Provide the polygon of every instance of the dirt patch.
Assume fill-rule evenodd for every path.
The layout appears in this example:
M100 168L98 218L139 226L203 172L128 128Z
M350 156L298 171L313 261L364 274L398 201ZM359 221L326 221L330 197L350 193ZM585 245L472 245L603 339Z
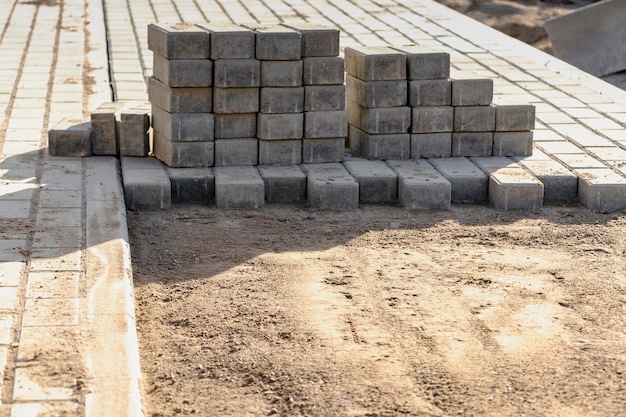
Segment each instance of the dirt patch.
M261 211L222 211L208 207L188 207L167 211L129 214L140 345L148 416L197 415L246 416L270 415L357 416L432 415L500 416L504 415L591 416L626 414L626 275L626 216L597 214L577 207L546 208L540 212L500 212L484 206L455 207L449 212L409 212L396 207L368 206L349 213L316 213L292 207L274 206Z

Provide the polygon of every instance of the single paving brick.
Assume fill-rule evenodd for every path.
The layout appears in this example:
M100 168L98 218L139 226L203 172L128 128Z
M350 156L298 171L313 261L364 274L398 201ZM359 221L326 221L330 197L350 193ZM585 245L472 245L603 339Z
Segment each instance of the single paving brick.
M373 161L356 158L344 161L344 165L350 173L359 183L359 202L376 204L397 202L398 197L398 175L382 161Z
M297 165L281 166L264 166L260 165L257 167L265 185L265 200L269 203L302 203L306 201L306 176Z
M91 122L80 120L63 119L48 131L48 153L52 156L92 156L92 142L91 144L92 133Z
M215 177L212 168L205 167L201 168L169 168L168 166L167 170L171 185L171 197L172 203L210 203L214 198Z
M299 32L301 36L301 45L302 57L314 57L335 56L339 56L340 31L336 28L331 27L314 23L281 23L281 25L291 28Z
M451 183L446 179L431 165L425 160L408 160L404 161L392 160L388 160L386 164L398 174L398 197L400 205L405 208L415 210L449 210L451 207Z
M406 54L407 68L407 80L424 80L447 79L450 74L450 55L446 52L441 52L422 46L413 45L409 46L393 47Z
M184 23L171 24L165 23L150 23L148 26L148 48L156 54L168 59L201 59L210 57L210 35L208 31L192 24Z
M406 54L385 46L357 46L345 48L344 52L345 58L346 73L365 81L402 80L406 80Z

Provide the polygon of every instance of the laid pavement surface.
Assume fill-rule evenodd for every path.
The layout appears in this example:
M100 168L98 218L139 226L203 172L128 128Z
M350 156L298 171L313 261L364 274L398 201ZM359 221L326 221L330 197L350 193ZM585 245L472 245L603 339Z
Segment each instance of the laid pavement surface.
M135 326L131 267L119 160L107 157L72 158L47 155L47 130L63 118L88 119L89 113L103 102L115 100L147 100L145 77L152 74L152 55L147 46L147 25L152 22L230 21L236 23L316 22L340 28L342 46L418 43L451 53L453 76L467 70L495 80L495 103L532 103L537 107L536 152L549 156L575 171L591 169L608 174L619 188L626 184L626 92L429 0L333 1L287 1L105 0L101 2L77 0L0 1L0 53L3 58L0 67L0 369L2 386L0 416L141 416L140 373Z

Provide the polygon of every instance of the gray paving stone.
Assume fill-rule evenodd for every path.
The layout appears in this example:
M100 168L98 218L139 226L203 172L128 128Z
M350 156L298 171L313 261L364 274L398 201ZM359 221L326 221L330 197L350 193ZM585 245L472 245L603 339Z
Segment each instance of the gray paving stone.
M186 142L172 141L165 137L159 132L155 130L153 133L153 151L156 157L170 167L181 168L209 167L214 165L214 141L204 141Z
M171 185L170 180L164 167L160 165L156 165L152 168L133 166L132 161L123 156L122 159L122 170L124 190L124 199L128 210L143 210L166 209L171 208Z
M214 87L213 92L213 109L214 113L219 114L248 113L254 113L259 111L259 88L220 88Z
M171 184L171 197L172 203L187 203L191 202L200 203L209 203L214 199L215 187L215 177L212 168L168 168L167 169Z
M443 106L439 107L411 107L411 133L434 133L453 132L454 120L455 109L451 106Z
M261 165L257 167L265 185L265 200L269 203L302 203L306 201L306 176L297 165L283 166L263 166Z
M447 158L451 156L452 152L452 134L444 132L442 133L431 133L411 134L410 139L411 159L423 158ZM402 158L394 158L398 160Z
M258 161L258 149L259 147L257 138L251 137L253 138L242 138L220 139L215 140L215 161L214 166L218 167L231 166L248 166L257 165Z
M256 136L257 118L257 113L244 113L242 114L215 114L215 139L249 138Z
M307 203L309 207L321 209L340 210L350 210L358 208L359 196L359 185L355 178L351 176L343 165L339 163L331 163L327 164L308 164L300 166L307 176Z
M406 106L407 102L407 93L408 89L406 80L376 81L364 81L348 74L346 76L346 93L348 101L356 102L359 106L368 108L383 107L393 107Z
M369 109L358 106L356 103L348 101L347 109L348 111L348 119L349 123L370 134L384 134L407 133L411 125L411 107L373 108Z
M495 128L495 107L491 106L463 106L454 108L454 132L480 132L493 131Z
M336 111L310 111L304 113L304 138L328 138L347 137L347 112L344 110L338 110Z
M370 134L355 127L351 131L352 136L350 140L358 143L355 149L364 158L376 160L399 159L410 159L410 136L408 133L396 134Z
M596 169L580 169L575 171L579 178L578 187L578 192L579 202L590 210L599 210L614 211L626 209L626 178L607 168L598 168Z
M91 140L92 132L91 123L88 121L63 119L54 126L48 133L48 153L52 156L91 156L92 152Z
M452 82L452 106L487 106L491 104L493 100L493 80L489 79L454 79Z
M100 155L115 156L118 152L118 142L116 124L119 119L119 115L126 102L107 102L98 106L90 115L92 131L92 151L94 155Z
M335 56L339 56L340 33L338 29L331 27L314 23L282 23L280 24L300 32L301 38L301 50L302 57L314 57Z
M397 202L398 198L398 175L382 161L374 161L359 159L353 159L344 161L344 165L352 176L356 179L359 184L359 203L372 203L376 204Z
M259 60L255 59L222 59L214 61L214 87L229 88L259 87L261 83L261 64Z
M394 160L388 160L387 164L398 176L398 197L400 205L407 209L418 210L449 210L451 207L451 183L446 179L431 165L425 160L408 160L404 161Z
M153 104L152 107L152 124L153 128L170 141L178 141L189 142L214 140L214 114L210 113L171 113Z
M303 78L302 80L304 85L336 85L344 83L345 67L345 62L343 58L339 57L309 57L307 58L303 58Z
M394 47L396 49L403 52L407 55L407 79L412 80L423 80L446 79L450 76L450 53L437 51L423 46L415 45L408 46Z
M210 57L210 35L207 31L192 24L182 23L173 24L161 23L150 23L148 26L148 48L156 54L168 59L201 59Z
M167 59L155 53L153 59L153 74L155 78L170 87L208 87L212 86L213 78L213 61L206 59Z
M217 167L214 169L215 177L215 199L217 208L259 208L264 206L265 196L264 182L259 173L256 167Z
M159 81L153 77L148 77L148 94L150 102L170 113L175 113L180 112L185 113L208 112L212 112L212 108L213 100L211 87L197 88L199 87L189 88L171 88Z
M261 76L260 83L261 87L296 87L302 85L303 73L303 60L285 61L266 61L261 61Z
M559 203L576 201L578 194L578 177L564 166L557 162L551 159L545 160L534 160L527 158L522 157L518 158L512 158L527 169L544 184L544 203Z
M301 36L299 32L287 27L276 25L270 25L266 26L258 26L253 28L256 30L256 58L262 60L297 60L301 59Z
M315 111L328 111L345 110L346 102L346 87L343 85L309 85L304 87L304 112Z
M451 106L451 81L443 79L437 79L435 80L417 80L409 81L408 86L408 105L415 107L428 106Z
M454 132L452 135L452 157L469 157L473 156L478 157L483 157L492 156L493 150L493 132Z
M304 109L304 87L264 87L260 89L260 112L268 114L287 113L301 113Z
M539 210L543 205L544 187L542 182L521 168L521 166L511 159L506 157L478 157L469 159L489 176L489 200L497 209L504 210Z
M451 184L451 199L453 203L467 203L484 202L488 200L488 177L482 170L472 163L467 158L459 157L453 158L440 158L430 159L429 161Z
M127 156L143 157L148 156L150 149L150 140L149 136L150 124L150 103L142 103L140 104L128 107L122 110L120 115L119 134L119 151L120 155Z
M532 154L533 150L533 131L519 132L500 132L496 131L493 135L493 150L492 154L495 156L528 156Z
M294 165L302 162L302 139L267 140L259 139L259 165Z
M225 59L243 59L255 57L255 48L256 40L255 33L250 29L234 24L222 22L214 22L210 23L202 23L197 25L209 31L211 35L210 44L210 57L212 60Z
M496 105L496 120L495 131L524 131L533 130L535 127L535 106L531 105Z
M305 138L302 142L302 163L326 163L341 162L344 160L345 150L345 137L339 138L325 138L315 139Z
M346 73L365 81L401 80L405 80L407 73L406 54L385 46L354 46L345 48L344 52Z
M276 114L271 114L259 113L257 116L257 134L258 138L263 140L284 139L302 139L303 135L304 117L304 113Z

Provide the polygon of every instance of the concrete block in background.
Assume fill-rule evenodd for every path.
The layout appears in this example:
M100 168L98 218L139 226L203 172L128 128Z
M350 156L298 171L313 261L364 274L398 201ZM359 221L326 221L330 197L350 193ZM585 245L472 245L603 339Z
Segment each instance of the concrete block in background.
M469 157L473 156L478 157L484 157L491 156L493 151L493 132L454 132L452 135L452 157Z
M257 116L257 135L259 139L267 140L282 139L302 139L303 135L304 113L272 114L259 113Z
M455 111L452 106L442 106L440 107L415 107L411 108L411 115L412 117L410 133L434 133L453 132L454 113Z
M213 80L213 61L206 59L167 59L154 53L153 58L153 77L170 87L208 87L212 86Z
M309 85L304 87L304 111L326 111L345 110L346 96L346 87L343 85Z
M454 107L454 132L480 132L493 131L495 128L495 107L491 106L466 106L462 107Z
M425 160L409 160L403 161L391 160L386 163L398 176L398 196L399 202L404 208L418 210L449 210L451 207L451 183L446 179L431 165Z
M447 158L451 156L452 152L452 134L443 132L444 133L431 133L411 134L410 138L411 159L425 158Z
M246 113L255 113L259 111L259 88L222 88L214 87L213 92L213 109L214 113L219 114Z
M348 135L346 139L346 148L352 150L356 155L360 155L360 145L361 137L364 132L360 129L353 125L349 123L348 126Z
M493 80L489 79L454 79L452 82L452 106L487 106L491 104L493 100Z
M613 211L626 209L626 178L607 168L599 168L597 169L586 169L576 170L579 180L578 196L580 203L589 209L594 210L600 210Z
M559 203L576 201L578 194L578 177L564 166L552 159L542 160L534 160L531 158L518 157L512 158L528 170L543 183L544 189L544 203Z
M264 206L265 198L264 182L259 173L256 167L217 167L214 169L215 177L215 199L217 208L259 208Z
M243 113L239 114L215 114L215 139L247 138L256 137L257 117L257 113Z
M346 76L346 85L347 97L349 101L355 102L360 106L368 108L383 107L393 107L406 106L407 102L407 82L403 80L373 81L364 81L348 74Z
M215 178L212 168L204 167L206 168L167 168L168 175L170 179L171 187L171 199L172 203L209 203L214 200Z
M532 155L533 147L533 131L517 132L499 132L497 131L493 133L493 149L492 154L495 156L528 156Z
M240 59L255 58L255 33L250 29L234 24L223 22L217 22L213 23L202 23L197 25L211 33L210 42L210 57L212 60L225 59Z
M267 26L250 27L256 31L256 58L262 60L297 60L301 59L301 36L299 32L287 27L276 25L271 25Z
M171 182L166 170L161 163L152 158L139 158L127 157L121 156L124 193L124 198L127 210L144 210L167 209L171 209ZM137 164L134 160L139 160Z
M260 112L269 114L284 113L301 113L304 109L304 87L264 87L260 89Z
M91 141L92 133L91 122L79 120L63 119L48 131L48 153L52 156L92 156L92 145Z
M396 202L398 198L398 179L397 174L382 161L373 161L356 158L344 161L344 165L352 176L356 179L359 184L359 203L371 203L375 204Z
M450 57L449 53L436 51L426 47L415 45L409 45L411 46L393 47L406 54L407 66L407 80L423 80L446 79L450 76Z
M465 158L440 158L430 159L429 161L451 184L451 199L453 203L469 203L484 202L488 200L488 177L482 170Z
M359 154L365 158L375 160L381 160L396 159L401 160L410 158L410 134L406 133L396 134L369 134L355 127L353 135L358 136L358 146Z
M300 164L302 160L302 139L265 140L259 139L259 165L280 165L282 166Z
M306 176L297 165L283 166L260 166L257 167L265 185L265 200L269 203L302 203L306 201Z
M258 139L253 137L251 138L217 139L215 141L215 159L214 166L218 167L231 166L250 166L257 165L258 161Z
M166 111L155 105L152 105L152 122L153 128L170 141L205 141L214 139L214 114L210 113L171 113Z
M345 150L345 137L339 138L325 138L315 139L305 138L302 142L302 163L325 163L340 162L344 160Z
M408 105L415 107L428 106L451 106L451 88L452 84L449 80L441 79L436 80L417 80L409 81L408 86Z
M514 131L527 131L535 129L535 106L531 105L496 105L496 120L495 131L505 131L509 132Z
M210 34L205 30L192 24L184 23L171 24L165 23L152 23L148 25L148 48L156 54L168 59L205 59L210 57Z
M147 157L150 151L150 139L149 135L150 125L150 103L140 103L142 104L132 105L122 110L120 115L119 134L119 154L122 156Z
M223 59L214 61L214 87L229 88L259 87L261 82L261 65L259 60L255 59Z
M153 130L153 151L156 157L170 167L181 168L209 167L214 165L214 141L205 141L187 142L173 141L162 135L159 131Z
M303 58L303 74L302 81L304 85L335 85L344 83L344 73L345 63L343 58L339 57L309 57L307 58Z
M347 112L344 110L338 110L336 111L310 111L304 113L304 138L328 138L347 137Z
M339 163L329 163L327 164L310 164L302 165L301 168L307 176L307 203L309 207L320 209L341 210L350 210L358 208L359 196L359 185L355 178L351 176L344 166Z
M349 122L364 131L371 134L384 134L407 133L411 124L411 107L377 108L364 108L359 106L353 102L348 102L348 113Z
M117 129L116 124L119 120L121 111L126 104L125 102L108 102L102 104L91 113L91 121L92 135L91 139L92 143L92 151L94 155L103 155L113 156L118 154L118 146Z
M346 73L365 81L402 80L406 80L406 54L385 46L356 46L354 47L348 47L344 50Z
M303 60L295 60L293 61L261 61L261 87L296 87L302 85L303 69Z
M313 23L281 23L281 25L291 28L299 32L301 36L301 45L302 57L312 57L339 56L340 33L338 29L331 27Z
M186 113L207 112L212 112L212 108L213 100L211 87L177 88L171 88L153 77L148 77L148 94L150 102L163 109L171 113L182 112Z

